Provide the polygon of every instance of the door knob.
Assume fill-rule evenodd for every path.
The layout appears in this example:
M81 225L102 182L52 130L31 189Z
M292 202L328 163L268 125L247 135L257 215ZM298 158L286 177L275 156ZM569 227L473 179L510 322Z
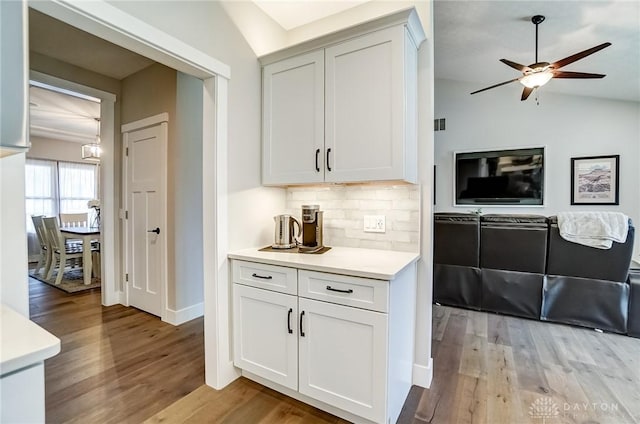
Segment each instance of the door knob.
M158 235L160 234L160 230L159 227L157 227L153 230L149 230L146 232L150 232L155 233Z

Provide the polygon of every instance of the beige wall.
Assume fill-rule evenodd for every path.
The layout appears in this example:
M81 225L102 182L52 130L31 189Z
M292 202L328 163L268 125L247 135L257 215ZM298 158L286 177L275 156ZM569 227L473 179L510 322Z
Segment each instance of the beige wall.
M175 215L175 170L173 158L178 148L175 133L177 72L169 67L156 63L122 80L121 117L123 124L129 123L163 113L168 113L169 117L168 129L167 158L167 226L167 252L168 262L167 289L168 295L167 304L170 309L175 309L175 294L176 290L175 267L175 233L173 224Z
M31 147L27 153L27 158L40 159L45 159L61 161L85 163L90 163L87 161L82 159L81 147L81 143L45 138L46 137L30 136Z

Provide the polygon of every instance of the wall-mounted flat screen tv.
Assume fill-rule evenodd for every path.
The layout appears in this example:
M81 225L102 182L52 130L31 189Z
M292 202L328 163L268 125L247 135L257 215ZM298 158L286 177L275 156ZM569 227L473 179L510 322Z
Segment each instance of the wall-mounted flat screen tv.
M543 205L544 193L544 147L534 148L454 153L455 181L455 199L456 205Z

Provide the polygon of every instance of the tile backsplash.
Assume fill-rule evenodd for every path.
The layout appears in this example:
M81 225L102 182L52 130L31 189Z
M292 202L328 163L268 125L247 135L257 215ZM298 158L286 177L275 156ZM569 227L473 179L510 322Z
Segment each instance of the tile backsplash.
M300 220L302 204L318 204L323 212L323 240L325 245L330 246L356 247L402 251L419 252L420 210L420 186L416 185L340 185L287 188L286 212ZM384 215L386 219L386 233L369 233L363 231L364 215Z

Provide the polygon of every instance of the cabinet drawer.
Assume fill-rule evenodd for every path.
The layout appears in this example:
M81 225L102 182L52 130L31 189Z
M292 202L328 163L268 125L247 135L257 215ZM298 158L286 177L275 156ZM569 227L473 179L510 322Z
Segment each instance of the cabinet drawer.
M283 293L297 295L297 269L252 262L233 260L232 265L232 276L233 282Z
M332 274L311 271L299 270L299 296L314 299L381 312L388 312L388 296L389 282L385 281L356 277Z

